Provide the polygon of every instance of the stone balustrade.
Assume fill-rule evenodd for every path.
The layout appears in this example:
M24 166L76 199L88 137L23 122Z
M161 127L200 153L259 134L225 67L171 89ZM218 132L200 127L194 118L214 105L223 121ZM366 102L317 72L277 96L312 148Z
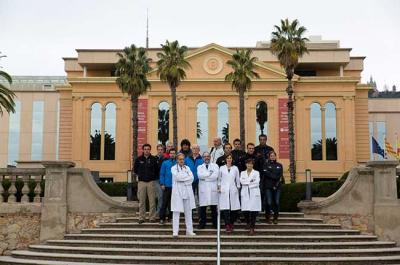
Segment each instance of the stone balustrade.
M34 168L30 169L24 168L0 168L0 203L14 203L18 202L22 203L37 202L41 202L42 187L41 183L45 180L45 168ZM17 188L18 184L21 188L18 190ZM4 186L8 186L5 190ZM32 195L30 199L30 195Z

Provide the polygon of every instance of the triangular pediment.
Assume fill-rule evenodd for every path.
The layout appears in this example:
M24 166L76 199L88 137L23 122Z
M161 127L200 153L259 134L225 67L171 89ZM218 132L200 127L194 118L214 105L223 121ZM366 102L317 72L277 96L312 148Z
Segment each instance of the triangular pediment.
M207 79L211 80L214 79L219 80L224 79L227 74L232 71L232 68L225 63L232 58L232 54L235 53L235 50L223 47L215 43L211 43L203 47L190 51L186 57L187 61L191 64L191 68L186 71L187 76L187 80L202 80ZM255 71L259 74L261 79L283 79L287 77L282 70L263 62L257 61ZM150 74L150 79L157 79L157 69L154 69Z

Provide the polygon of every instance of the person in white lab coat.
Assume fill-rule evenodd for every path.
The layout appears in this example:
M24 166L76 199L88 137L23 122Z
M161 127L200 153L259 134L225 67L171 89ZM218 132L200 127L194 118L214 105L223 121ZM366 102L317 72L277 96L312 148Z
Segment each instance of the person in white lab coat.
M241 172L240 178L240 182L242 187L241 192L241 209L245 214L246 221L247 223L247 227L250 229L249 234L254 236L254 231L255 227L256 219L258 212L261 211L261 195L259 186L260 180L260 175L258 171L253 169L254 165L254 160L250 158L246 160L246 170Z
M209 151L211 159L211 163L216 163L217 159L222 156L224 155L223 147L221 138L219 137L215 137L213 140L213 147L211 147Z
M206 210L209 205L211 209L212 224L214 228L217 229L217 207L218 201L217 182L219 174L219 168L217 164L210 162L210 156L209 152L204 152L203 157L204 163L197 167L197 173L199 180L198 188L199 192L199 229L204 229L206 225Z
M220 167L218 183L218 191L220 192L219 205L224 221L227 233L233 233L234 223L236 220L237 214L240 209L239 193L240 183L239 171L237 167L233 165L233 159L231 154L226 156L226 165Z
M171 205L171 209L173 213L173 236L177 238L179 231L180 212L184 212L185 217L186 231L186 235L191 236L197 235L193 231L192 210L196 208L194 195L192 187L192 183L194 178L193 174L188 166L184 165L184 161L185 157L183 153L179 153L176 158L177 160L177 164L171 168L172 176L172 184Z

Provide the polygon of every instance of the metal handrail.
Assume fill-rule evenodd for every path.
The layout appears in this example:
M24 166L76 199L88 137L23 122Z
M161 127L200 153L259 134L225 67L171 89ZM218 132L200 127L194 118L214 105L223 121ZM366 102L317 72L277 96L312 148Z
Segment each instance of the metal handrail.
M220 221L220 210L219 199L218 197L217 211L218 215L217 216L217 265L220 265L220 250L221 246L220 233L221 228Z

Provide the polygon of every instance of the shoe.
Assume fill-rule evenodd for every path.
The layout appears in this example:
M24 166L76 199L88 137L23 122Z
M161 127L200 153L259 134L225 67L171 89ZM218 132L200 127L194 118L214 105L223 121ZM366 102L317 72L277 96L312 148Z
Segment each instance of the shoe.
M192 232L186 232L186 236L196 236L196 233Z
M166 224L165 223L164 220L160 220L159 224L162 225Z
M270 215L266 215L266 222L267 224L271 224L271 220Z
M250 228L250 223L247 223L246 225L246 229L249 230Z
M254 228L250 228L249 235L252 236L255 234Z
M174 239L175 238L178 238L178 234L173 234Z
M153 219L148 222L152 223L156 223L158 221L155 219Z
M137 222L140 224L144 223L145 221L142 219L141 219Z
M230 227L230 232L232 233L234 230L234 224L231 224Z
M278 224L278 217L276 216L274 216L273 220L273 224Z
M231 232L230 227L230 225L226 225L225 227L225 231L228 233L230 233Z

